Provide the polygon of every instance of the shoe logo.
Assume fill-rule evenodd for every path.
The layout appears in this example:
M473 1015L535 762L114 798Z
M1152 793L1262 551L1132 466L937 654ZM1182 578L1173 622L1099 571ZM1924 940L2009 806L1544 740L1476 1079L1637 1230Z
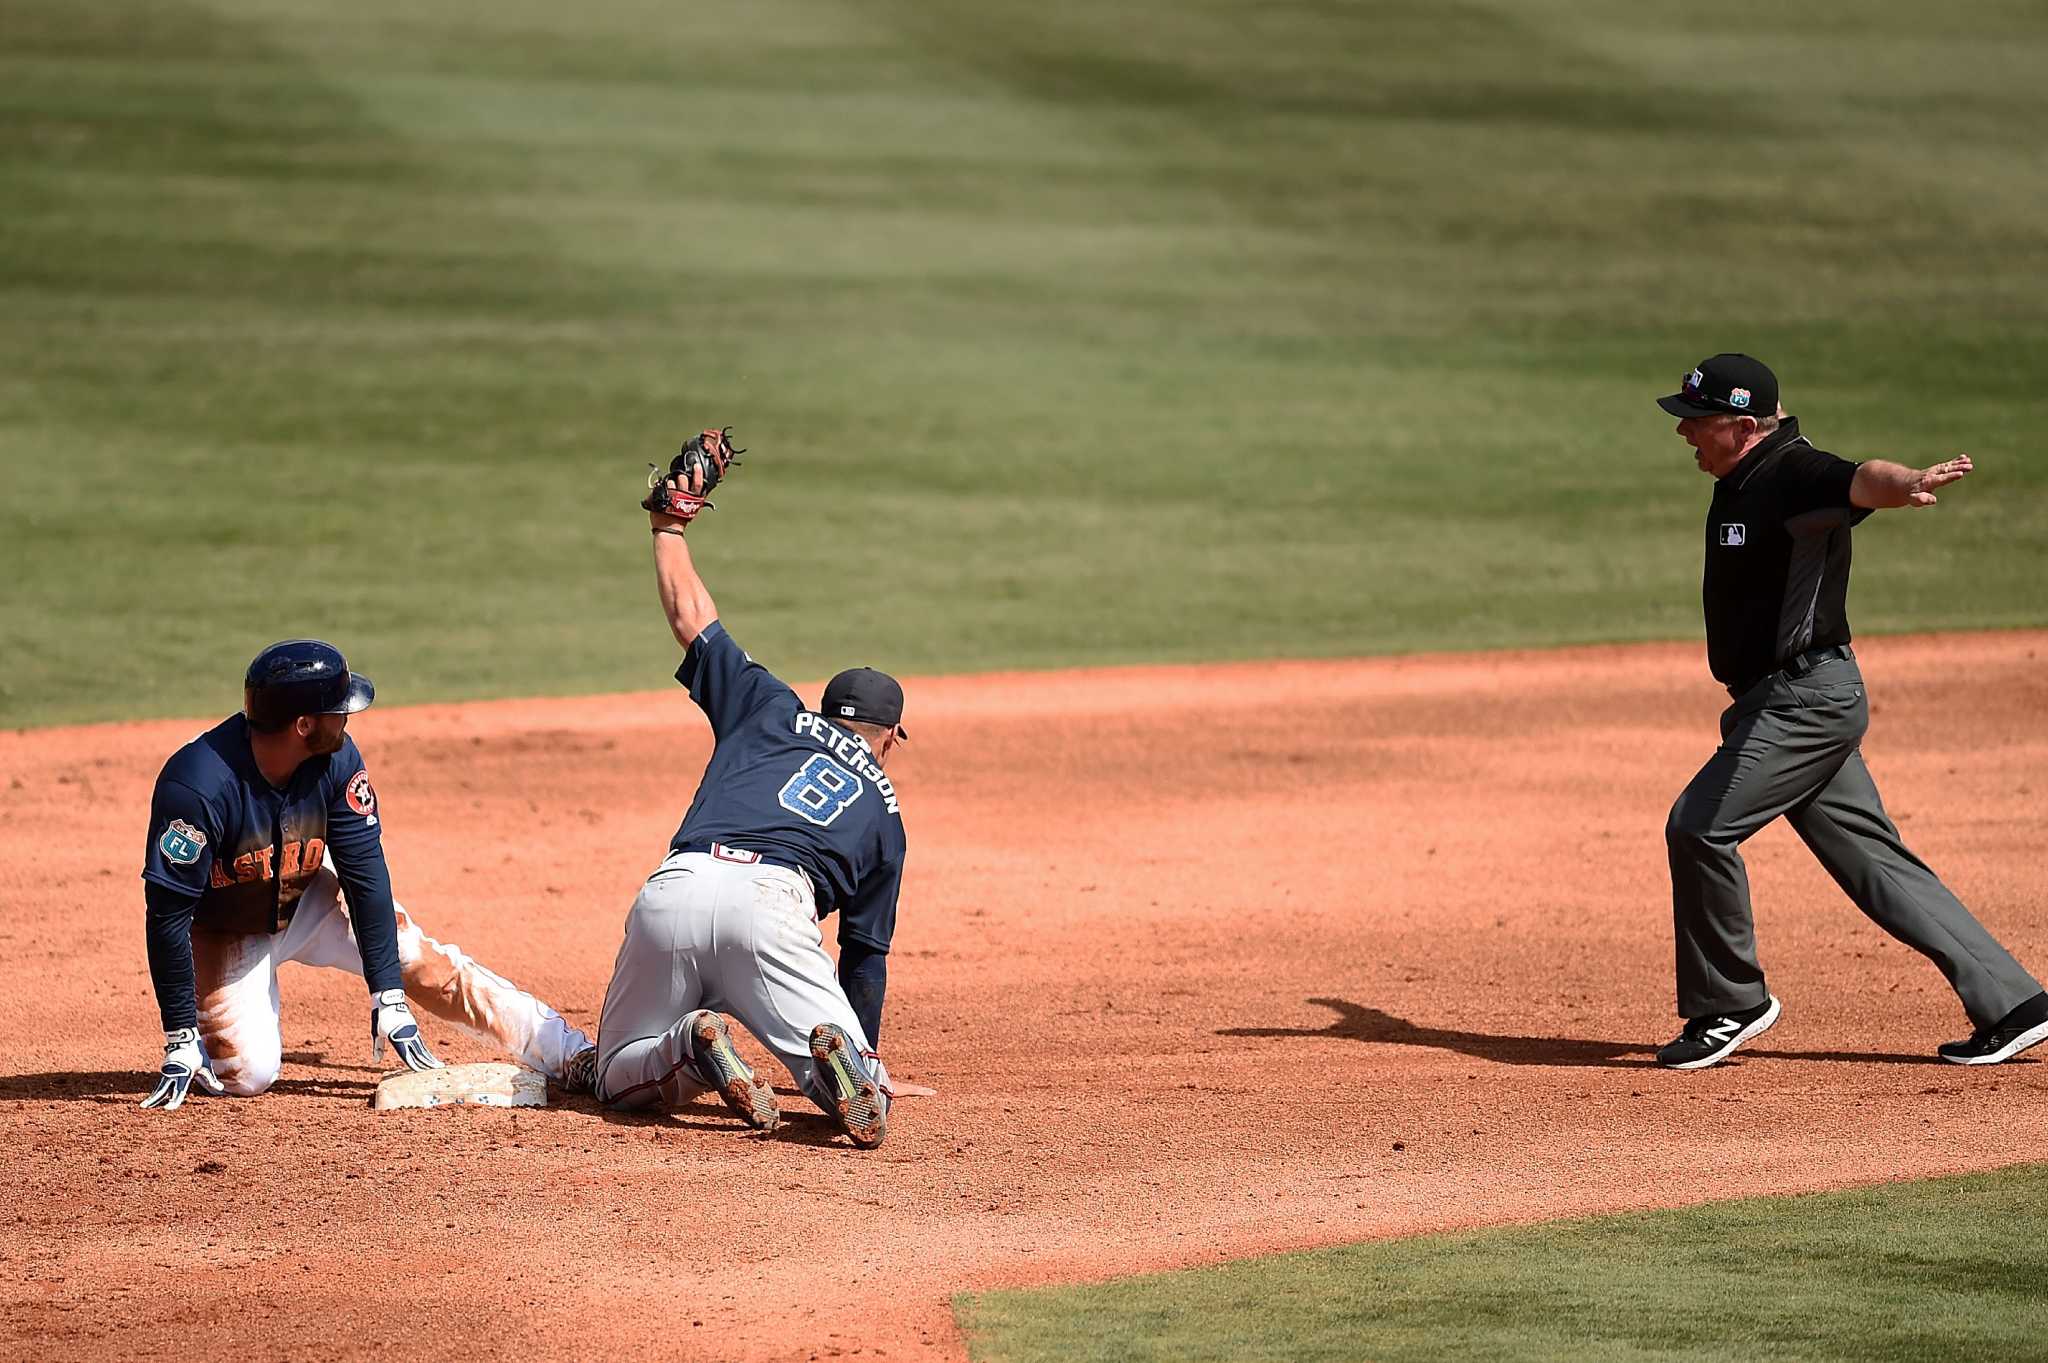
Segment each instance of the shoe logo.
M1733 1019L1722 1019L1714 1025L1705 1029L1705 1036L1716 1042L1724 1042L1737 1033L1740 1029L1740 1024Z

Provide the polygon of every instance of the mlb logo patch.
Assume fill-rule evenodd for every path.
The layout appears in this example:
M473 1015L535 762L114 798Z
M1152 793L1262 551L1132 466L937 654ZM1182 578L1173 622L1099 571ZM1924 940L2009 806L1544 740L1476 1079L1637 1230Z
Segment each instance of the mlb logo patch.
M1725 547L1740 547L1746 543L1746 529L1743 523L1724 523L1719 528L1719 544Z

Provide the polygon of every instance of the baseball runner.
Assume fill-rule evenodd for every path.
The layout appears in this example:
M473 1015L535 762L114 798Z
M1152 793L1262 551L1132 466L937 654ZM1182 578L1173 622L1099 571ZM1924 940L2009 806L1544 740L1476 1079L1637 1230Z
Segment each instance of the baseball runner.
M706 431L686 445L648 496L657 583L667 621L686 654L675 675L711 722L714 751L668 853L632 904L602 1011L594 1062L596 1094L612 1107L673 1106L709 1088L750 1126L771 1131L781 1120L774 1093L738 1056L723 1012L731 1014L788 1068L799 1087L863 1149L883 1143L891 1092L876 1052L906 843L897 795L883 767L901 740L902 690L891 677L864 667L841 673L827 685L819 712L808 711L791 689L750 658L724 629L683 536L735 455L722 431ZM821 919L839 913L839 972L822 946Z
M167 1042L159 1082L141 1106L176 1110L195 1081L210 1094L258 1095L276 1081L282 1060L277 966L291 961L360 973L369 985L373 1055L388 1043L411 1070L438 1068L406 1001L408 993L428 1011L566 1085L574 1083L566 1062L590 1042L556 1012L470 959L458 947L428 938L394 900L381 842L381 814L362 756L345 731L348 716L371 705L375 688L329 643L301 638L272 645L253 659L245 677L245 708L179 749L164 766L154 789L144 869L149 965Z
M1975 1029L1969 1038L1937 1047L1941 1059L1958 1064L1997 1064L2048 1038L2048 993L1899 839L1859 751L1870 715L1845 612L1851 529L1876 509L1933 506L1938 490L1973 471L1968 455L1919 469L1877 459L1857 464L1816 449L1779 405L1779 382L1766 366L1746 355L1720 354L1700 363L1675 394L1658 400L1716 485L1707 519L1703 597L1710 668L1733 700L1721 719L1722 744L1674 803L1666 829L1674 902L1678 1010L1687 1020L1681 1035L1658 1052L1658 1063L1683 1070L1710 1067L1774 1024L1782 1011L1757 961L1749 889L1739 844L1782 815L1858 907L1888 933L1936 963L1958 995Z

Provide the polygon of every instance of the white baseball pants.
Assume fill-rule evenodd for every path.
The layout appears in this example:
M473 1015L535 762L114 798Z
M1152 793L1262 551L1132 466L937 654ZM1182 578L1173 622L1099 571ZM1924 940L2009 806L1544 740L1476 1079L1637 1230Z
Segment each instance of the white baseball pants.
M596 1091L612 1107L676 1106L705 1090L682 1019L704 1008L731 1015L787 1068L802 1091L830 1113L830 1091L818 1080L809 1047L810 1032L818 1023L836 1023L863 1051L870 1047L824 948L810 883L796 871L761 863L748 852L720 848L714 853L672 853L640 891L631 909L601 1016Z
M290 962L341 970L362 978L363 964L331 860L309 882L292 920L279 934L193 934L199 1030L216 1074L231 1094L252 1095L266 1091L278 1077L282 1056L277 966ZM469 958L459 947L426 937L400 905L395 915L402 984L410 1003L420 1012L455 1027L551 1078L561 1079L568 1059L591 1042L556 1011ZM367 994L362 1042L369 1046Z

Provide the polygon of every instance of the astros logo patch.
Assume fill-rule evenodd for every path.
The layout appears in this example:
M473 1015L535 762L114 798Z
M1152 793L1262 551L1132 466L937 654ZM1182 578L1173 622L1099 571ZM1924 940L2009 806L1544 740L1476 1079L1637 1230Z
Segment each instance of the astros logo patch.
M206 833L181 819L174 819L167 827L159 841L159 849L166 860L178 865L191 865L197 861L207 842Z
M366 771L359 771L348 782L345 793L347 802L351 809L360 815L370 817L374 815L376 799Z

